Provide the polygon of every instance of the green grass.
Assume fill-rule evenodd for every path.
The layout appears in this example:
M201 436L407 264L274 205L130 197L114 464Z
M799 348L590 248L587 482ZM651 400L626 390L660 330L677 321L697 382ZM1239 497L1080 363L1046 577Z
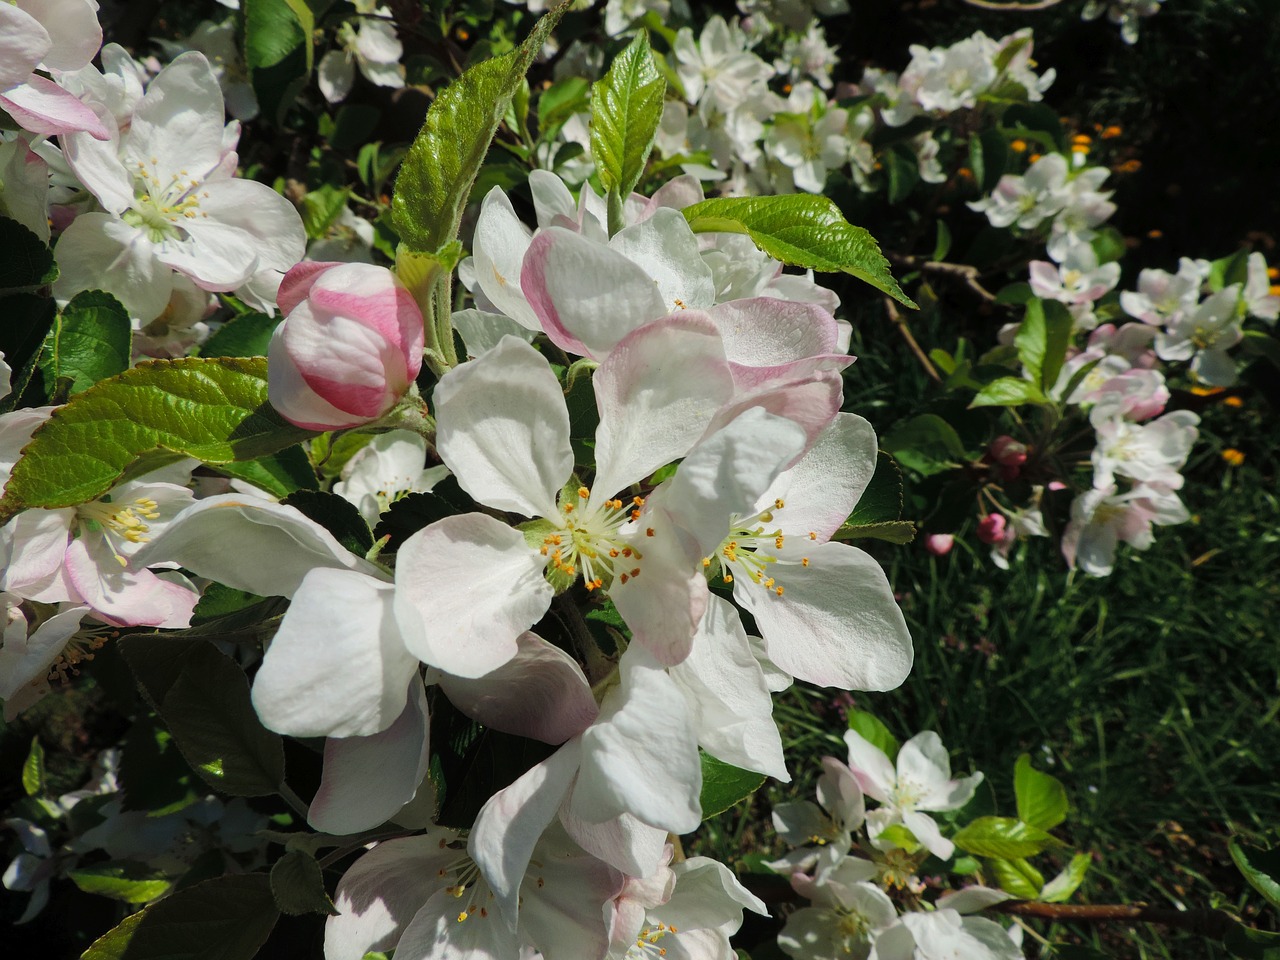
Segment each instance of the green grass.
M878 715L902 740L925 728L939 731L958 771L983 770L1004 813L1013 814L1012 767L1021 751L1064 782L1074 808L1058 834L1097 860L1075 902L1139 902L1186 908L1220 906L1270 930L1278 921L1239 876L1226 853L1226 837L1235 832L1256 838L1276 829L1280 805L1274 758L1280 755L1280 512L1273 414L1247 395L1244 408L1209 405L1190 464L1184 498L1194 516L1191 524L1158 530L1155 546L1143 554L1122 546L1113 576L1101 580L1068 572L1053 542L1031 541L1008 573L997 570L970 532L945 559L931 557L917 544L875 549L898 593L916 645L916 666L904 686L888 694L856 694L857 705ZM755 850L773 854L782 849L767 822L770 804L810 796L822 754L842 755L843 722L828 691L796 689L782 696L776 709L796 781L767 787L751 802L708 825L693 848L734 861ZM884 320L864 316L846 406L869 416L881 431L921 403L927 383ZM1053 939L1084 940L1116 958L1220 957L1226 952L1193 936L1150 926L1040 931ZM941 315L920 318L924 343L945 345ZM1246 452L1243 466L1229 468L1219 454L1230 446Z

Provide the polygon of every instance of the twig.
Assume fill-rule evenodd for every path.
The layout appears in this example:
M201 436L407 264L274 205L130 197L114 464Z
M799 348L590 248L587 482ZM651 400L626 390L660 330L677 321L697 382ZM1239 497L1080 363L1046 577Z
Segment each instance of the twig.
M1182 929L1220 941L1235 924L1235 920L1223 911L1210 909L1181 911L1144 905L1110 904L1071 905L1021 901L1007 901L991 906L990 911L1021 917L1030 917L1059 922L1085 922L1092 923L1122 921L1149 922Z
M887 315L905 339L910 349L920 362L928 375L936 382L942 383L942 379L937 369L911 333L905 321L890 298L885 297L884 301Z
M895 265L928 273L952 277L960 280L980 297L989 302L996 302L996 296L980 284L981 273L976 267L965 264L958 264L926 260L919 257L886 253L887 258Z
M1007 2L998 2L998 0L962 0L966 4L983 9L999 11L1023 11L1032 12L1048 9L1059 4L1063 0L1035 0L1031 2L1022 3L1011 0Z

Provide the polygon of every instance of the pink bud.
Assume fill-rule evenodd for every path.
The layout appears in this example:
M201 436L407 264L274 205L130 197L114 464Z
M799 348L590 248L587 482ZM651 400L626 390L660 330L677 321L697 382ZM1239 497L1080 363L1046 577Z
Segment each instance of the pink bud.
M1058 480L1053 480L1048 483L1046 488L1050 491L1056 492L1067 489L1066 484Z
M301 262L285 275L278 300L287 317L275 330L268 350L270 403L283 417L298 426L321 431L355 426L376 420L390 411L406 392L420 370L424 345L423 318L412 296L387 268L363 263L319 264Z
M1006 517L1000 513L992 513L980 519L977 530L978 539L989 545L995 545L1000 543L1005 539L1007 524Z
M1027 446L1008 435L1001 435L992 442L989 448L989 455L994 462L1006 467L1019 467L1027 461Z
M950 534L929 534L924 537L923 544L926 550L934 556L944 556L950 552L954 544L954 536Z

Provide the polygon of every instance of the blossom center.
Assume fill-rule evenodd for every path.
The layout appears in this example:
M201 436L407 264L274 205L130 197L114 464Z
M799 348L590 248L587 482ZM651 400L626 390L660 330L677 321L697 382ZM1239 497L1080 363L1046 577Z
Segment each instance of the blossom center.
M662 923L651 925L646 924L639 933L634 944L628 951L626 955L626 960L654 960L667 955L667 948L661 945L662 941L668 936L675 935L678 931L675 926Z
M92 530L101 531L105 536L117 561L122 567L127 566L127 560L111 540L116 537L133 544L148 543L150 528L147 522L160 519L159 504L151 497L140 497L126 504L114 504L107 495L98 500L77 507L78 516Z
M637 495L628 503L616 498L595 504L587 487L579 487L575 493L561 496L559 516L554 519L558 527L545 536L539 552L548 559L548 568L573 582L580 572L589 591L606 588L616 580L622 584L639 575L642 555L621 532L624 525L639 519L645 500Z
M208 191L200 191L200 183L185 170L170 175L167 181L161 178L155 166L159 161L153 157L149 163L137 161L137 170L134 176L135 201L131 209L122 216L132 225L144 230L152 241L158 243L178 236L182 222L200 217L208 218L208 214L200 210L200 199L208 197Z
M736 576L744 575L781 598L785 589L771 572L770 565L777 563L787 537L775 522L777 514L785 508L785 501L779 498L769 507L748 518L733 520L729 534L721 543L714 556L703 558L703 566L714 576L717 571L709 569L715 564L725 583L732 583ZM809 557L801 557L801 565L808 567ZM810 531L807 536L811 540L817 540L817 533Z
M447 883L443 890L460 902L460 909L455 919L460 924L474 917L487 920L489 914L489 905L494 899L494 895L474 861L464 853L455 860L439 869L437 873L438 878Z

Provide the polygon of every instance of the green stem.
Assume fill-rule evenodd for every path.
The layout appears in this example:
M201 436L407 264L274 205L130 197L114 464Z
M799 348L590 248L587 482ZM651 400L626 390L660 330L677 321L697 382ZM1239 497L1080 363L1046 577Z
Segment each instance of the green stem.
M286 783L281 783L278 788L277 792L296 813L302 817L305 822L309 812L308 806Z

